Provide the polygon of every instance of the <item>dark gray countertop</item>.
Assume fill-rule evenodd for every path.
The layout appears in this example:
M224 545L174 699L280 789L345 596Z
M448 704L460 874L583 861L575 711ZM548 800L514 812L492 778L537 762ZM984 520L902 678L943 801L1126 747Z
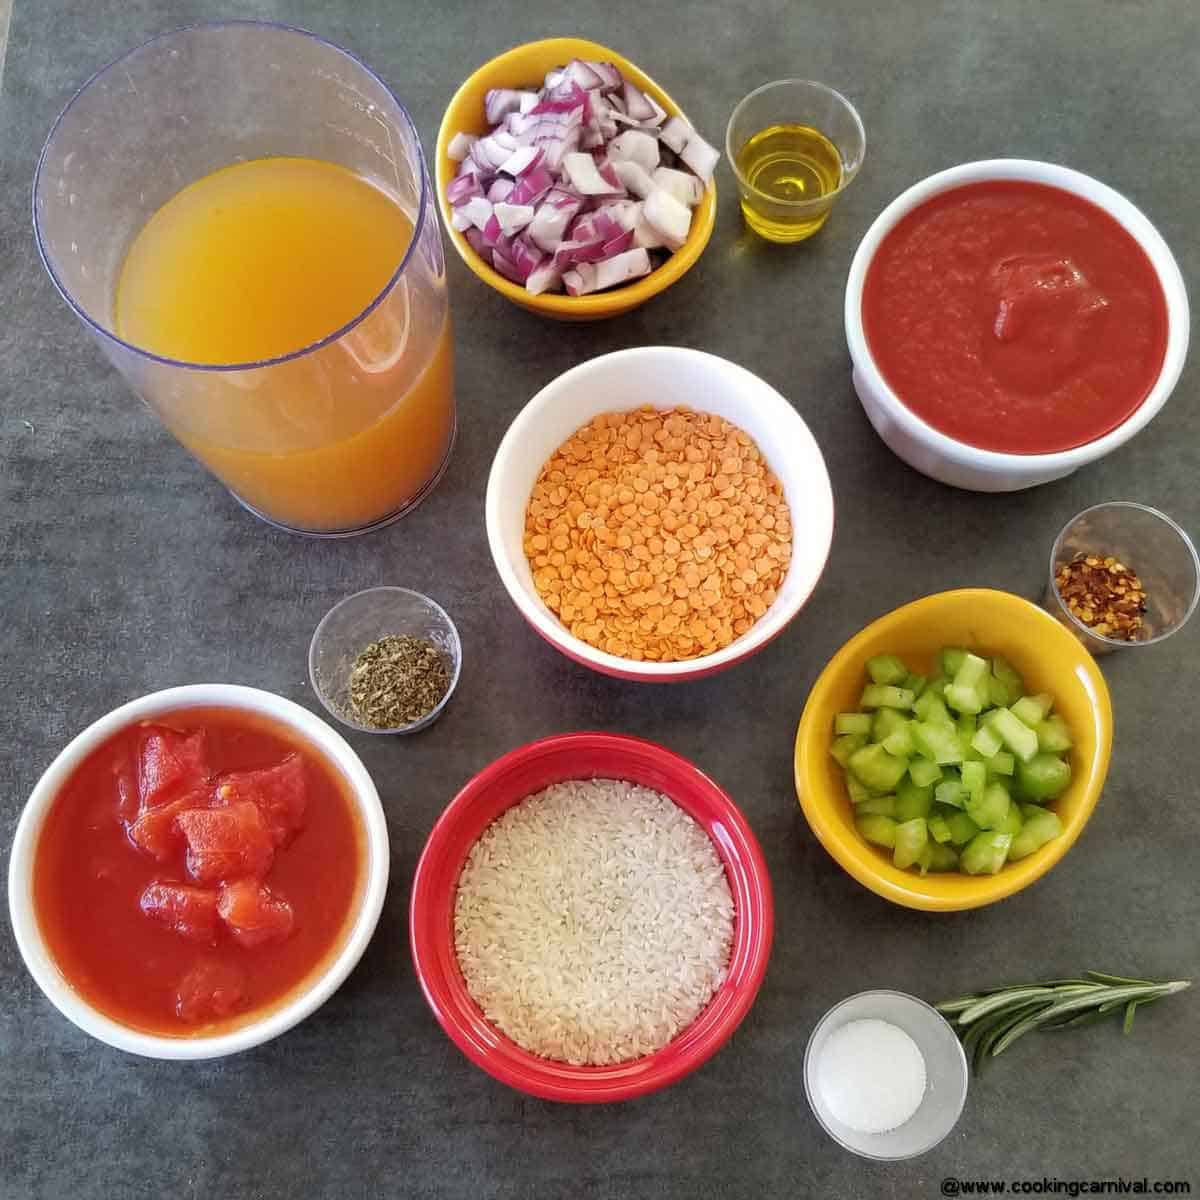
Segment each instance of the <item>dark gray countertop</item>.
M167 685L210 679L259 685L320 711L306 683L305 652L314 623L339 596L379 582L406 584L435 595L458 620L466 649L462 686L431 732L405 741L350 737L376 779L389 817L393 878L383 917L360 967L324 1009L281 1040L231 1060L191 1066L136 1060L91 1041L52 1010L25 973L6 923L0 936L0 1189L3 1197L319 1196L936 1197L943 1176L1031 1180L1117 1177L1200 1180L1195 1146L1200 1002L1191 992L1143 1014L1131 1039L1114 1026L1020 1044L974 1086L962 1121L943 1146L913 1162L883 1167L848 1156L820 1132L805 1103L800 1066L809 1029L829 1005L855 990L886 985L933 998L989 982L1094 968L1168 978L1200 974L1194 742L1200 620L1166 647L1105 662L1118 718L1107 792L1080 842L1046 879L1000 906L938 918L893 907L856 884L820 848L796 806L790 771L794 727L809 686L835 648L871 618L921 594L965 584L1038 592L1050 539L1072 512L1106 498L1141 499L1200 531L1200 416L1194 358L1168 407L1138 439L1097 466L1030 493L999 497L956 493L906 469L871 432L851 390L840 311L851 252L875 213L910 181L968 159L1012 154L1060 161L1105 179L1142 206L1174 249L1187 280L1200 278L1196 96L1200 9L1192 0L1066 0L701 4L390 3L385 0L142 0L16 0L4 78L0 170L0 588L7 701L0 754L0 837L7 843L35 778L72 734L121 701ZM800 249L768 248L743 233L730 177L723 168L717 232L698 267L664 297L627 318L596 326L550 326L512 307L451 262L461 436L450 470L433 497L403 523L357 541L307 542L255 522L175 444L100 358L42 273L31 239L27 203L36 154L58 108L95 68L153 33L194 20L234 14L298 22L362 54L402 94L429 149L444 105L463 76L502 47L553 32L579 32L621 48L668 87L714 140L739 96L765 80L794 74L828 81L857 101L869 133L866 165L822 234ZM775 951L760 999L731 1043L708 1065L667 1092L623 1105L581 1110L522 1098L470 1066L434 1023L412 974L406 935L407 894L416 859L436 815L470 775L504 751L541 734L590 727L644 734L691 758L734 794L764 845L778 902ZM606 680L568 662L526 629L499 585L485 545L481 499L492 453L508 422L534 391L576 361L620 347L667 342L701 347L740 362L782 390L809 422L826 455L839 508L832 560L807 610L768 651L720 677L664 691Z

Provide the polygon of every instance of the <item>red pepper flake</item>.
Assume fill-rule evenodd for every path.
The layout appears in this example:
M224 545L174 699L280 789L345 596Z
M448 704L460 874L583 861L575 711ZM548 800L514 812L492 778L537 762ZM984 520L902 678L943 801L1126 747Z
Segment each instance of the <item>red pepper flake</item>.
M1135 641L1143 627L1146 608L1146 595L1138 575L1114 557L1082 553L1075 554L1071 561L1057 565L1055 581L1058 592L1069 611L1094 633L1114 640Z

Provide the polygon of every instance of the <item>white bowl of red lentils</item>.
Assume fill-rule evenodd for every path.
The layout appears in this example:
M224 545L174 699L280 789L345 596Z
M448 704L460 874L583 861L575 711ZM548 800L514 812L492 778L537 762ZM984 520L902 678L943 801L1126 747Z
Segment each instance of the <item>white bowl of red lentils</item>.
M661 346L624 350L587 361L562 374L534 396L514 420L497 450L486 491L486 522L491 553L508 594L534 630L568 657L603 673L632 680L675 681L710 675L746 659L782 632L811 596L827 560L833 529L833 495L822 454L810 430L788 399L734 362L692 349Z

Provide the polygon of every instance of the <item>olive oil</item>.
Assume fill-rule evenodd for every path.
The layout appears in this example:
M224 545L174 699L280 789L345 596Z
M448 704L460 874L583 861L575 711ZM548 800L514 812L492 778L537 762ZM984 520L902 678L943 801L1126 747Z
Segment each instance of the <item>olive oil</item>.
M776 124L759 131L745 143L737 156L738 174L751 187L742 189L742 209L748 224L763 236L775 241L799 241L816 232L826 220L834 195L841 185L843 176L842 159L835 144L815 127L799 124Z

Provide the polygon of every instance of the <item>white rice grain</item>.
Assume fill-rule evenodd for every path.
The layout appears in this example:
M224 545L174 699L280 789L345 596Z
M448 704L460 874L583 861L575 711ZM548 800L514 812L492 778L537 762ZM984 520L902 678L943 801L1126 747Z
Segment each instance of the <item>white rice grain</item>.
M546 1058L577 1065L606 1065L634 1059L662 1048L698 1017L726 977L733 937L734 904L724 869L708 834L673 801L652 790L623 781L590 779L553 785L510 808L486 830L470 852L458 884L454 923L456 951L468 990L489 1020L525 1050Z

